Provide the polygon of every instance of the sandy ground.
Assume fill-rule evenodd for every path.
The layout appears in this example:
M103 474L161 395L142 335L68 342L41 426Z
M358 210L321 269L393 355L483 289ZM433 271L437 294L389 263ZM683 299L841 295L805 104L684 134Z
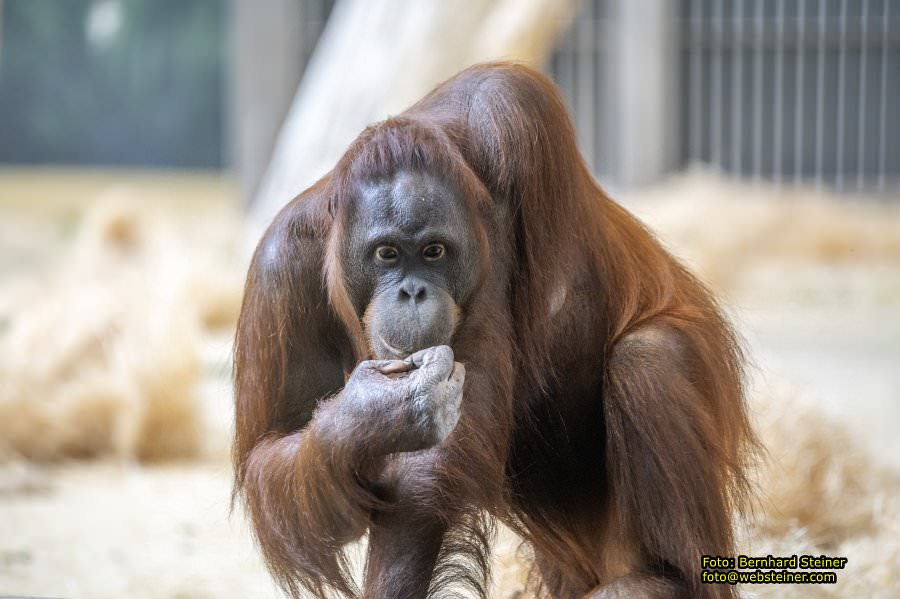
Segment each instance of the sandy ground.
M823 413L844 425L882 462L900 468L900 321L900 312L895 310L871 311L856 314L830 310L814 312L800 308L781 307L746 311L741 331L748 338L757 376L767 381L784 381L795 387L803 400L820 407Z
M3 594L56 597L166 597L182 599L217 597L268 597L277 595L249 540L249 534L239 514L229 518L229 468L225 463L141 467L134 464L71 464L29 474L31 491L0 497L0 590Z
M230 468L225 460L211 460L201 463L149 467L125 463L76 463L43 468L21 465L0 475L0 593L55 597L207 599L233 597L279 597L262 566L240 512L229 515ZM874 318L866 328L856 327L838 333L823 328L832 320L826 315L749 314L747 326L758 368L768 376L797 384L810 398L820 398L824 411L838 416L884 459L900 467L900 448L896 431L900 416L900 330L886 331ZM228 401L227 381L211 381L204 395L215 413L210 425L227 427L221 403ZM797 317L803 317L805 328L797 330ZM215 357L217 343L208 353Z
M240 512L229 517L230 470L225 457L231 412L228 376L229 335L206 337L203 348L204 378L202 393L206 429L212 450L199 462L149 466L123 461L76 462L39 466L19 461L0 466L0 594L84 598L166 598L191 599L278 596L257 555ZM872 303L786 299L776 291L734 297L730 305L742 333L748 340L758 380L787 380L829 414L844 422L880 460L900 468L900 357L900 313L894 300L872 307ZM58 237L35 224L38 243L55 244ZM859 285L877 288L884 283L875 270ZM820 287L832 285L828 272L809 275ZM25 240L20 245L22 254L37 262L40 258ZM17 268L7 253L1 269L7 273ZM212 193L207 186L204 195L220 193L216 182ZM96 193L87 183L84 194Z

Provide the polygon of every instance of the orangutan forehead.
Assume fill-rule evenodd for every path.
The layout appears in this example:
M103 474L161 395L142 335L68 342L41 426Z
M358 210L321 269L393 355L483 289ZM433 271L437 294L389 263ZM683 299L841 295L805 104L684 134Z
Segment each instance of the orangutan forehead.
M391 178L365 183L360 186L354 209L357 226L368 228L397 228L411 235L428 228L434 227L459 225L464 213L464 204L458 193L439 178L426 173L401 172Z

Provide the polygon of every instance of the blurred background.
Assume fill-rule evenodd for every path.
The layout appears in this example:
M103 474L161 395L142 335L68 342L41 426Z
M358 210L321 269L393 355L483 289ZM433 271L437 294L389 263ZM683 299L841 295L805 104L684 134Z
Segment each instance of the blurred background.
M197 598L278 595L258 558L240 510L229 516L230 350L250 251L279 207L328 170L366 124L400 112L438 83L472 63L504 58L530 62L557 81L571 110L584 158L605 190L642 219L720 295L749 347L752 405L769 457L759 468L759 508L740 533L744 552L846 555L851 559L835 586L744 588L748 597L900 597L900 136L900 0L880 0L0 0L0 595ZM500 536L494 595L505 599L523 591L528 557L505 530Z

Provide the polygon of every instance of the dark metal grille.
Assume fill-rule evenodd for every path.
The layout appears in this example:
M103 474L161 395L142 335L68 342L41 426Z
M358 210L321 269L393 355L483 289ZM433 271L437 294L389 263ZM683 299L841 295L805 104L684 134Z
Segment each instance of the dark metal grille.
M671 91L677 159L674 165L707 164L741 178L799 184L812 182L845 190L883 190L900 188L900 0L679 0L671 65L680 76ZM618 16L625 0L588 0L547 65L568 100L586 159L599 177L619 177L621 168L616 149L627 129L617 116L628 99L614 94L619 85L615 67L618 40L641 31L625 31Z
M900 2L885 0L682 0L682 117L687 133L682 140L682 154L688 162L708 163L741 177L799 183L810 180L843 190L897 187L900 177Z
M586 0L568 32L561 38L547 65L548 72L560 87L570 108L582 152L597 177L614 175L617 166L614 141L615 111L610 109L615 104L615 98L609 91L610 72L608 51L609 29L613 24L608 0Z

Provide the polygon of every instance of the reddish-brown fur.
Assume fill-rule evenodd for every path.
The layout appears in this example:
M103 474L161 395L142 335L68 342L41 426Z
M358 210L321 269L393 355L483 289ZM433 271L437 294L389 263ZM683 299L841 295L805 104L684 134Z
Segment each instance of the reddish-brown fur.
M462 583L483 592L493 517L515 527L534 548L536 584L550 597L612 596L729 597L734 589L699 583L700 555L733 553L732 514L748 490L743 468L753 445L742 389L742 359L736 339L709 292L658 244L649 232L596 185L582 159L560 94L547 78L525 67L502 63L472 67L443 84L400 116L366 129L331 173L282 209L260 244L249 272L235 348L236 431L234 449L236 492L247 505L259 543L273 575L290 594L358 593L341 549L368 529L370 550L364 596L404 598ZM427 170L448 180L465 195L483 248L477 290L463 305L452 347L467 373L459 423L447 441L427 451L378 458L378 420L358 423L359 443L333 447L328 436L342 416L331 399L356 363L368 356L363 320L349 300L337 251L356 182L405 169Z

